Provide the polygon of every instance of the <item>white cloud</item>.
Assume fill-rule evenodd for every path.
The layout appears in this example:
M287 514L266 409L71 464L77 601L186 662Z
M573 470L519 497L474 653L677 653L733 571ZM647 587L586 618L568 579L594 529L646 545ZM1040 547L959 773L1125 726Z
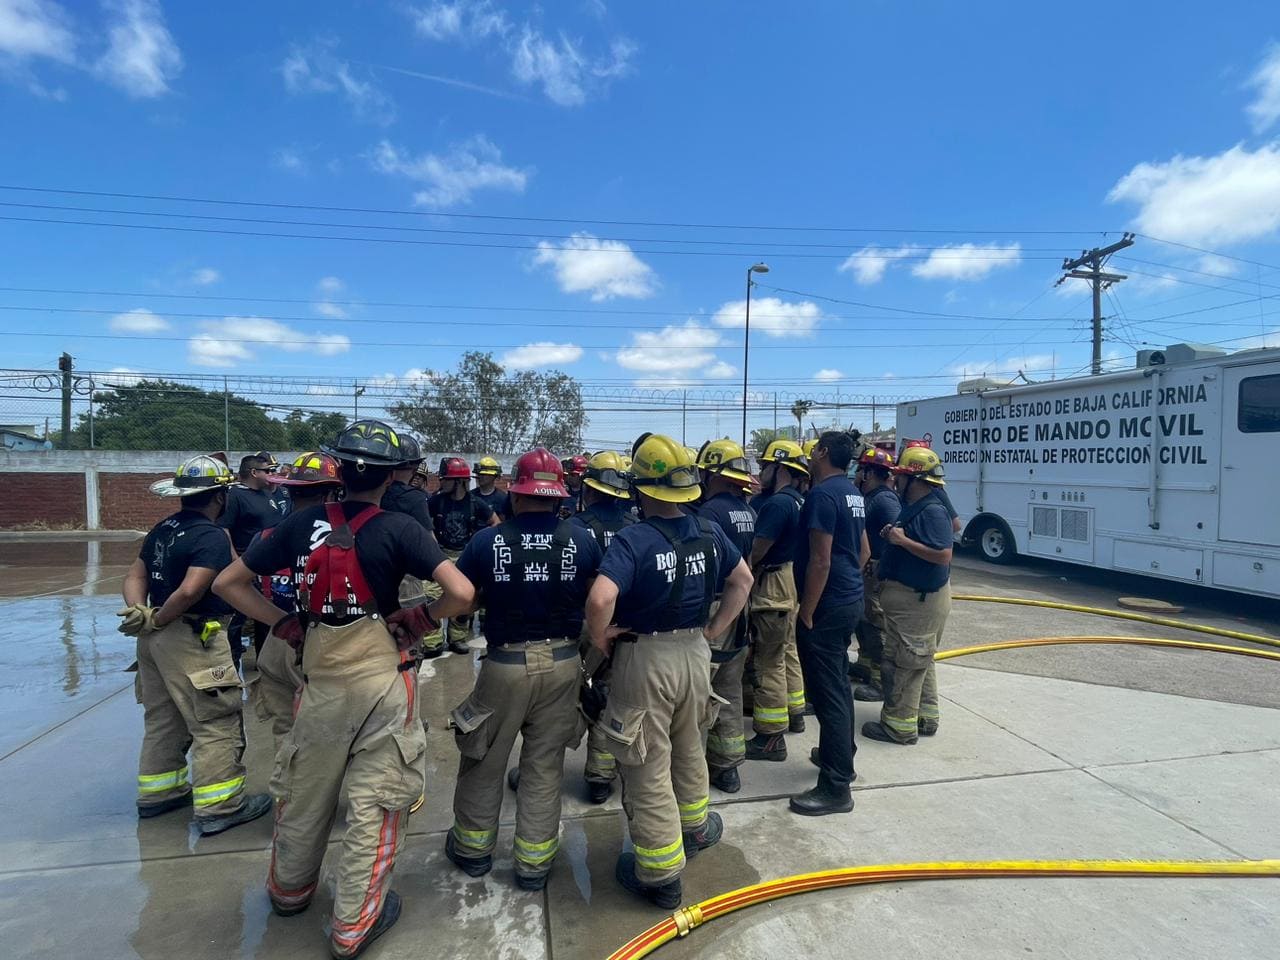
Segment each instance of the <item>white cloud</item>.
M340 305L327 301L320 301L312 304L314 311L322 316L333 319L345 319L348 315L347 311Z
M1130 202L1139 205L1134 221L1138 231L1169 240L1199 245L1247 241L1269 235L1280 226L1280 142L1272 142L1251 151L1240 143L1218 155L1206 157L1179 155L1164 163L1139 163L1114 186L1106 198L1110 202Z
M735 366L725 361L718 361L705 371L706 377L710 379L726 379L735 376L738 372Z
M166 319L145 308L136 308L127 312L115 315L109 322L110 329L117 332L134 333L157 333L169 329L170 325Z
M202 267L193 271L191 275L191 282L196 285L201 286L209 286L218 283L221 278L220 272L214 268L208 267Z
M272 165L280 170L293 173L306 173L309 166L304 155L297 149L286 147L275 150L272 155Z
M658 375L687 372L702 367L709 368L720 362L711 350L720 344L720 333L691 319L681 326L669 325L658 331L633 331L631 345L618 350L614 356L615 361L624 368Z
M927 259L912 267L913 275L926 279L944 279L960 281L969 281L981 279L995 270L1015 266L1022 261L1020 244L1014 243L1006 245L962 243L934 249Z
M886 248L874 246L867 246L852 254L838 266L837 271L852 273L856 282L861 285L872 285L882 280L888 268L893 261L914 255L917 251L916 247L908 245L896 248Z
M375 82L367 71L362 68L359 76L351 63L336 56L334 52L337 45L335 40L320 40L308 45L292 44L289 54L279 68L287 91L293 94L322 93L338 93L345 99L357 119L379 124L389 124L395 117L394 104Z
M1240 271L1237 262L1225 257L1213 254L1207 254L1201 256L1196 262L1196 269L1202 272L1224 277L1232 276Z
M631 71L631 59L637 48L629 41L620 38L612 43L608 55L595 58L587 57L579 44L562 34L555 42L530 25L525 25L512 47L512 72L517 80L528 86L539 86L548 99L561 106L578 106L585 102L590 94L605 87L610 80L624 76Z
M401 375L397 375L388 372L382 375L360 380L362 386L396 389L408 386L415 386L430 383L435 379L420 368L411 368Z
M775 337L812 334L823 314L817 305L808 301L790 303L774 297L754 297L751 302L751 329ZM729 328L745 326L746 300L726 302L715 314L713 320L717 326Z
M584 351L580 346L570 343L556 343L543 341L523 345L504 354L499 361L502 366L518 370L574 363L582 357Z
M95 385L112 387L119 386L134 386L145 377L138 371L124 366L112 367L108 374L95 376Z
M95 66L96 72L105 79L135 98L155 98L169 92L169 84L183 70L183 58L177 45L165 24L163 14L157 0L112 0L106 4L110 18L108 31L109 47Z
M985 376L1013 376L1020 370L1030 376L1037 373L1047 374L1054 368L1055 358L1053 354L1016 354L997 358L991 358L978 361L970 360L953 364L945 371L950 375L965 379L979 378Z
M624 243L610 240L602 240L586 232L577 232L557 245L546 241L539 242L533 264L551 267L561 290L566 293L589 293L592 301L598 302L616 298L646 298L653 295L659 285L655 272Z
M74 63L76 42L69 16L58 4L39 0L0 0L0 53L16 61L43 58L66 64Z
M470 41L482 40L493 35L505 35L512 27L504 11L495 9L490 0L455 0L451 2L440 2L436 0L421 7L410 8L409 12L417 32L425 38L438 41L445 41L459 39Z
M308 334L276 321L254 317L228 317L221 321L206 323L202 332L192 337L188 343L188 358L191 363L202 366L226 367L255 359L256 354L253 348L258 345L268 346L273 350L322 356L333 356L347 352L351 346L349 338L340 334Z
M503 165L499 148L481 134L453 145L443 154L425 153L415 158L383 139L371 152L369 157L374 169L386 174L403 176L424 185L413 197L417 205L444 207L468 203L475 191L489 189L522 193L532 172Z
M839 369L825 368L816 372L813 377L814 381L825 382L831 382L845 379L845 375Z
M335 276L325 276L318 281L317 288L322 294L333 295L341 292L345 289L345 285L341 279Z
M1280 120L1280 43L1272 42L1258 67L1245 86L1255 91L1255 99L1247 105L1246 110L1251 119L1255 132L1261 133Z

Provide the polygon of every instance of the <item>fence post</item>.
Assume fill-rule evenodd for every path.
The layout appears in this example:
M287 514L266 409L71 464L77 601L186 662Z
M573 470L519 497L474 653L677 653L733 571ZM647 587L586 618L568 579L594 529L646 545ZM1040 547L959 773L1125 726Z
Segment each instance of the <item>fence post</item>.
M229 393L228 378L224 374L224 449L230 457L230 440L229 417Z

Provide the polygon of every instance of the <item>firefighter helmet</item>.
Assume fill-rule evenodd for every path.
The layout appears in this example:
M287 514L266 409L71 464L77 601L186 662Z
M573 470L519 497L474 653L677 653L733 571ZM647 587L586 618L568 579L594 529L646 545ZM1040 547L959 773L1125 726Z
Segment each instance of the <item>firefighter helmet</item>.
M892 454L882 449L873 446L864 450L858 459L857 464L859 468L865 467L878 468L886 472L891 471L896 463Z
M586 456L578 455L566 458L561 461L562 468L565 474L578 477L584 476L588 467L589 462Z
M280 465L276 458L270 452L264 451L259 451L253 455L252 460L261 461L263 465L260 469L270 472L276 471Z
M306 487L341 486L340 468L338 463L331 455L310 451L302 454L291 464L283 465L278 472L267 479L270 483L287 487Z
M820 438L811 438L802 444L802 452L806 461L812 460L812 455L818 444Z
M475 463L473 469L473 473L475 477L485 476L500 477L502 472L501 467L497 460L492 457L485 456Z
M633 453L633 485L646 495L656 499L674 503L692 502L700 496L699 472L695 462L684 447L669 437L651 433L638 444Z
M441 480L450 479L470 479L472 473L465 460L459 457L446 457L441 460L438 475Z
M519 456L513 468L513 480L509 488L511 494L548 498L567 498L569 494L564 484L564 476L562 464L552 453L544 448L540 447Z
M223 453L193 456L179 464L173 478L166 478L151 484L151 492L164 498L186 497L229 486L235 480Z
M398 466L402 468L414 468L425 459L421 451L420 446L416 439L408 434L400 434L400 450L402 458Z
M393 467L403 462L401 439L394 429L387 424L377 420L367 419L357 421L340 431L331 443L321 446L321 452L328 454L340 461L354 463L360 470L366 466L381 467Z
M614 451L603 451L590 458L584 478L584 484L594 490L619 499L630 499L631 476L626 458Z
M771 442L759 459L763 463L776 463L787 467L803 475L808 475L807 459L801 446L797 442L783 439Z
M943 468L937 453L927 447L915 446L904 450L896 466L891 469L893 473L921 479L934 485L945 486Z
M740 484L749 486L752 482L748 461L744 450L737 442L725 438L706 442L698 452L696 462L699 469L708 473L716 474Z

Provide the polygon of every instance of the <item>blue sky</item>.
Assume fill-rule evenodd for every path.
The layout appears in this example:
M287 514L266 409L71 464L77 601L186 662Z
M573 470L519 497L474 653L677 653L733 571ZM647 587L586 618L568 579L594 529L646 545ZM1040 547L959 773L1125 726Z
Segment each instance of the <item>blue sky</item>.
M402 378L451 367L465 349L490 349L510 366L558 367L582 379L593 401L591 440L622 441L644 425L676 430L671 415L608 412L622 389L689 390L695 406L690 440L735 429L742 374L741 306L746 266L763 259L772 268L753 293L751 383L761 399L803 397L892 399L946 392L969 374L1067 376L1088 365L1088 290L1076 281L1054 289L1062 258L1135 229L1141 236L1111 267L1130 276L1105 303L1110 364L1128 363L1141 342L1218 341L1230 349L1276 342L1280 266L1280 23L1256 2L1145 4L1109 8L1104 30L1085 30L1086 18L1032 3L843 2L780 4L568 2L530 6L475 0L367 0L354 4L0 0L0 218L0 270L0 285L54 292L0 291L0 319L3 365L48 368L64 349L86 370ZM254 202L256 206L139 199L140 195Z

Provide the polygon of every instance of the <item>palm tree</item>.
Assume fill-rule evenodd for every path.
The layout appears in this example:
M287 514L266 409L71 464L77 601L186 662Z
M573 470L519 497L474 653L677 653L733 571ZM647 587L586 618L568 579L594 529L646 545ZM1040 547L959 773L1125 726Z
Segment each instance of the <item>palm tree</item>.
M813 400L796 400L791 407L791 414L796 418L798 427L797 433L797 437L803 437L803 419L814 405Z

